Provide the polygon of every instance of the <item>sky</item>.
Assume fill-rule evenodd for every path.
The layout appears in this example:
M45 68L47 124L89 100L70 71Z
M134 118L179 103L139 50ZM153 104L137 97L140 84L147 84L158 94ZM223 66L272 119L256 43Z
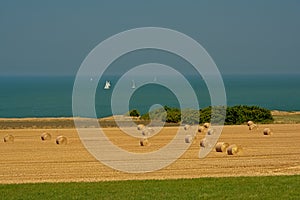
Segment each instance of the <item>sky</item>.
M84 59L92 49L102 41L113 35L126 30L141 27L162 27L177 30L191 37L201 44L214 60L222 74L231 74L300 73L300 1L294 0L255 0L249 1L237 0L219 1L213 0L209 1L189 0L185 1L173 0L158 1L132 0L124 1L120 0L98 1L60 1L56 0L50 1L29 0L25 1L19 0L0 0L0 75L75 75Z

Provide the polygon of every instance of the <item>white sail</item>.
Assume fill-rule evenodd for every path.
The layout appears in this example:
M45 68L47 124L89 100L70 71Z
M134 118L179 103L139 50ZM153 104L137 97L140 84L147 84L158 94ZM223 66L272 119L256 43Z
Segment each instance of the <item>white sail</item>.
M135 84L135 81L133 79L132 82L132 89L135 89L136 88Z
M110 81L106 81L104 88L105 89L110 89L111 83L110 85Z

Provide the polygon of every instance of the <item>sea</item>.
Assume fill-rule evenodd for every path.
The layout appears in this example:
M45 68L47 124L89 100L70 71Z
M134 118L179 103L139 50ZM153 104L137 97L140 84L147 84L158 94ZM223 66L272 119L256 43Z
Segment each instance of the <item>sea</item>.
M0 118L52 117L73 117L72 104L72 98L75 76L0 76ZM113 114L124 114L132 109L136 109L142 114L146 113L155 105L183 108L193 108L192 101L190 106L189 103L191 97L189 92L191 88L186 88L186 85L181 83L175 78L164 76L153 77L153 82L146 84L142 83L145 77L131 77L122 84L122 89L117 91L118 104L112 104L113 92L120 78L119 76L108 75L100 78L97 88L93 98L95 101L95 111L98 118L110 116ZM239 105L254 105L273 110L296 111L300 110L300 74L245 74L241 75L233 74L222 76L226 93L226 105L230 106ZM186 77L190 84L197 98L198 105L200 109L211 105L211 99L205 81L197 76L190 75ZM169 88L160 84L163 80L168 80L177 90L174 92ZM104 90L105 81L109 81L111 85L110 89ZM80 117L91 117L88 112L83 112ZM186 98L182 105L178 96ZM89 81L96 81L90 77ZM136 88L133 88L133 81ZM111 107L117 107L115 110Z

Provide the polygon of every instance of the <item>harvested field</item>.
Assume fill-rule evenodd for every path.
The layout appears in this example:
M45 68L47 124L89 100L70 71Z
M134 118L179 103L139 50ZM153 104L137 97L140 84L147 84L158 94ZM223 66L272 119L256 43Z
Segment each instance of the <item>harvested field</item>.
M242 153L230 156L216 152L214 147L207 157L202 159L198 158L200 148L199 144L204 135L200 132L189 148L177 161L163 169L158 171L140 174L131 174L117 171L106 166L96 160L83 146L79 138L75 129L10 129L0 130L0 139L9 134L13 134L15 138L13 143L5 143L1 141L0 146L0 183L48 182L92 181L113 180L144 179L186 178L209 177L242 176L283 175L300 174L300 124L294 124L293 126L282 124L270 124L266 125L260 125L257 130L249 131L247 126L243 125L239 126L225 126L219 141L225 141L230 144L235 144L240 145L243 149ZM177 127L168 127L163 129L160 133L149 139L151 145L144 147L139 146L139 140L121 132L118 128L104 128L105 132L111 142L128 151L140 153L158 150L165 145L173 138L177 131ZM46 142L40 139L41 133L48 131L54 139L61 134L68 138L68 145L56 145L54 140L50 140ZM271 128L274 132L273 137L263 136L262 131L267 127Z

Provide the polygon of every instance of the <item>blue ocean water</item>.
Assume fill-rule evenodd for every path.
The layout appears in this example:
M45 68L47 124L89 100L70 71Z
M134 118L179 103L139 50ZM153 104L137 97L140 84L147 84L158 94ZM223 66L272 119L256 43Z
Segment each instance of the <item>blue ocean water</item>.
M41 117L68 117L73 116L72 111L72 93L75 77L38 77L6 76L0 78L0 118ZM282 75L266 75L224 75L223 78L225 86L227 98L227 105L231 106L236 105L256 105L275 110L284 110L291 111L300 110L300 76L296 74ZM179 102L175 94L167 88L159 85L159 78L156 84L149 84L135 90L130 99L129 107L138 109L142 113L146 113L153 104L167 105L173 107L180 107ZM114 84L117 83L118 77L108 76L100 79L95 99L96 105L95 107L98 118L108 116L112 114L111 107L111 95L114 89ZM199 107L203 108L210 105L210 97L204 81L200 77L189 76L188 79L194 90L199 101ZM168 77L189 101L189 96L184 93L188 90L177 83L177 80L172 80L172 77ZM128 85L123 86L125 89L121 91L125 95L128 91L133 90L131 87L131 80L128 80ZM105 80L110 80L112 86L110 90L103 90ZM127 109L120 106L119 115ZM138 88L139 82L138 78L134 80ZM123 102L121 97L120 102ZM189 107L189 105L184 106Z

